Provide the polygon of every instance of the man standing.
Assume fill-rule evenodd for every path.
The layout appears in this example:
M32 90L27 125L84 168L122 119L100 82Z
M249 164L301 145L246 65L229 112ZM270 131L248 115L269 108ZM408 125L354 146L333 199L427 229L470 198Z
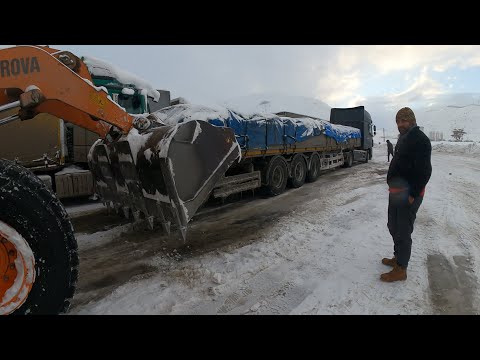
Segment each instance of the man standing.
M393 144L389 141L391 140L386 140L387 144L388 152L388 162L390 162L390 154L392 157L392 159L394 154L393 149Z
M414 113L410 108L406 107L399 110L396 115L396 122L400 136L395 148L395 153L390 164L387 176L387 182L389 186L388 228L394 242L394 258L382 258L382 263L393 267L393 270L387 273L381 274L381 281L391 282L401 280L406 280L408 263L410 259L412 242L411 236L417 212L422 202L425 191L425 187L431 176L432 169L431 164L431 144L429 139L417 126Z

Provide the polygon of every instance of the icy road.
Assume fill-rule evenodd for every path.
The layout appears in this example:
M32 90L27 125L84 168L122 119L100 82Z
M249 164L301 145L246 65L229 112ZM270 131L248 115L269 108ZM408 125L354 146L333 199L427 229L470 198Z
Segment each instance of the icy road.
M391 269L381 263L381 258L392 255L393 243L386 227L388 194L385 180L388 167L385 146L374 147L374 159L367 164L359 164L349 169L338 169L324 173L317 181L273 198L245 196L238 201L206 208L192 220L185 245L178 237L167 238L160 229L155 232L146 231L143 225L133 225L118 217L92 207L87 215L71 212L77 237L81 264L78 287L69 314L480 314L480 308L478 280L480 276L480 146L472 143L469 147L435 143L432 158L433 172L424 201L418 213L413 236L412 254L406 282L384 283L379 280L380 274Z

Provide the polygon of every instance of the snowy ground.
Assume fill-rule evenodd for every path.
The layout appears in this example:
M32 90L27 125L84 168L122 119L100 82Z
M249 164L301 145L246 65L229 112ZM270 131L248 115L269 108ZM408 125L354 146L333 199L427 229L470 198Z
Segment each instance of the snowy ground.
M273 198L250 197L218 207L208 207L192 221L186 245L179 239L168 238L159 231L150 232L96 208L96 212L73 218L81 261L78 289L69 314L479 314L478 281L480 274L480 175L479 144L434 144L433 172L424 201L418 213L413 236L413 247L407 282L381 283L379 276L390 269L380 263L381 257L392 255L393 243L386 227L388 194L385 179L388 167L385 144L374 147L374 159L367 164L359 164L349 169L338 169L325 173L315 182Z

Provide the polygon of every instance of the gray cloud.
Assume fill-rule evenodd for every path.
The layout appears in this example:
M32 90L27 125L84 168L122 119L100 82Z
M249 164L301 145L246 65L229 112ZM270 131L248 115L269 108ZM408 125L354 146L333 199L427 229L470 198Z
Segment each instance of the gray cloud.
M443 72L454 66L464 68L480 65L480 46L407 46L339 46L335 45L321 46L271 46L267 45L223 46L118 46L102 45L86 46L64 45L52 46L61 49L70 50L78 55L87 54L110 62L149 81L158 88L170 90L173 97L182 96L193 102L206 105L223 102L230 99L261 93L274 93L315 98L325 102L329 105L341 107L365 105L375 119L383 126L390 124L397 109L403 106L418 108L429 105L448 90L448 86L434 81L428 72ZM389 88L374 97L361 93L371 79L400 71L404 73L410 84L393 92Z

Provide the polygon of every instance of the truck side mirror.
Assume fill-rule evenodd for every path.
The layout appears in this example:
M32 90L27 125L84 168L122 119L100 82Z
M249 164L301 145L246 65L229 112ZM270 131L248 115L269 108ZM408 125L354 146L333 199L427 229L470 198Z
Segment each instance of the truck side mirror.
M374 125L374 135L376 135L376 125Z

